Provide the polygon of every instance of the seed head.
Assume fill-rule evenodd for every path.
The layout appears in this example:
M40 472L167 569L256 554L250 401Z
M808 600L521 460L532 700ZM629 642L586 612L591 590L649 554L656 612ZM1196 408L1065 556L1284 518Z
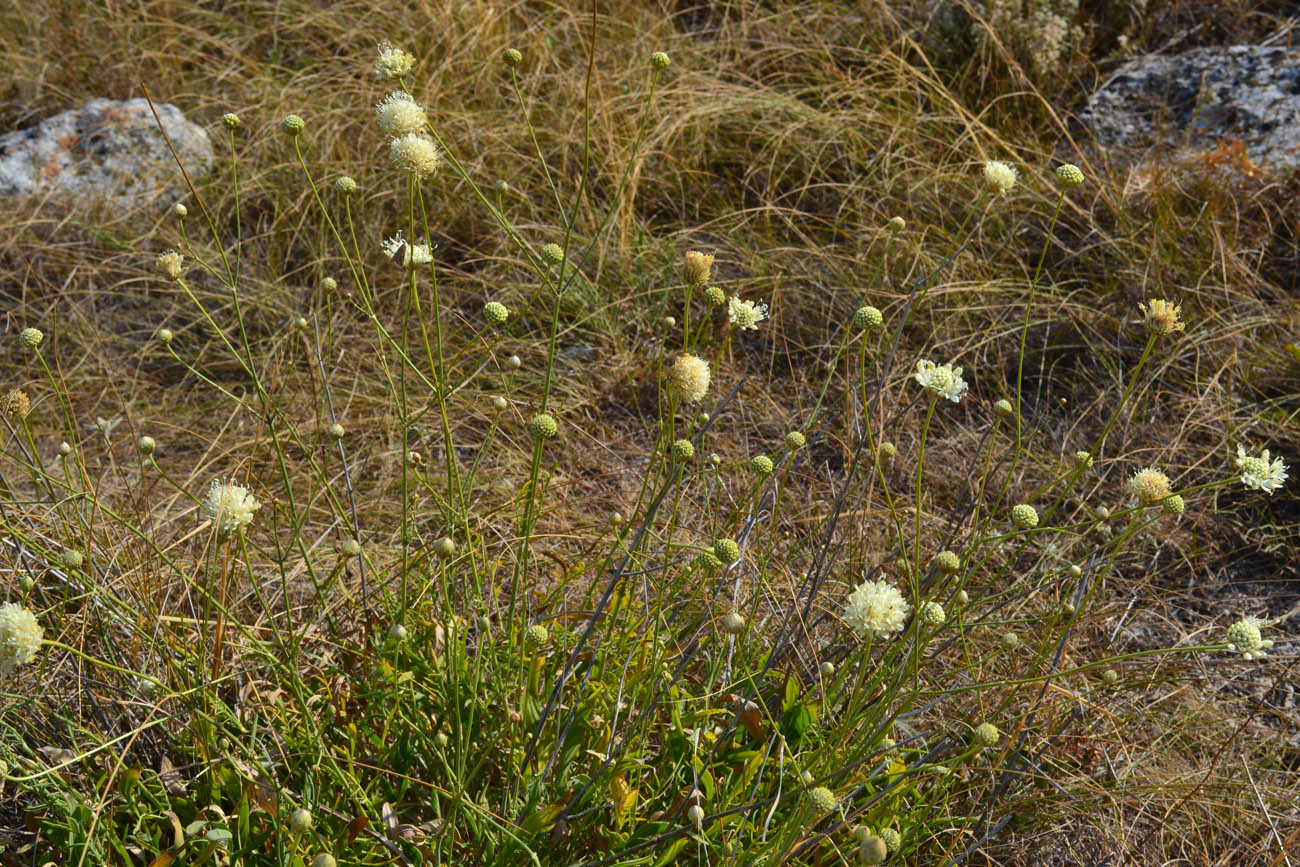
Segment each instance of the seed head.
M670 452L673 459L679 461L686 461L694 458L695 450L693 445L688 439L679 439L671 443Z
M653 68L659 70L666 69L670 64L670 60L669 55L661 51L655 51L650 57L650 62Z
M737 612L732 611L724 617L722 624L722 631L727 634L732 635L738 635L744 631L746 624L745 618Z
M944 624L946 620L946 614L941 604L935 601L925 601L920 607L920 616L923 622L932 626L939 626Z
M1014 407L1010 401L1006 399L1000 399L994 403L995 412L1002 417L1011 417L1015 412Z
M960 569L961 561L959 555L952 551L948 550L942 550L934 557L934 564L937 570L942 573L949 574L955 573Z
M427 117L422 107L415 102L409 94L401 90L392 92L376 106L379 126L383 132L394 137L423 132L427 124Z
M897 452L896 446L890 441L883 441L879 447L879 455L883 458L887 459L895 456Z
M551 242L542 246L541 250L542 256L554 264L558 264L563 262L565 254L562 246L557 243Z
M519 65L523 58L522 53L518 50L514 48L506 48L502 54L502 59L505 64L512 67Z
M1083 183L1084 179L1084 174L1078 166L1071 164L1063 164L1056 169L1056 174L1061 183L1067 187L1076 186Z
M906 227L906 220L900 216L893 216L888 222L889 227L896 232L901 231Z
M727 297L724 291L720 287L712 286L704 290L704 299L710 306L715 307L719 306L726 302Z
M802 448L806 443L806 438L804 434L798 431L793 431L788 433L785 439L785 443L786 447L792 450L796 450Z
M351 176L343 175L336 179L334 186L335 191L348 196L357 190L357 183Z
M558 432L558 426L556 420L550 415L546 413L540 413L533 416L529 424L529 430L536 439L543 440L548 440L554 438Z
M1017 170L1006 162L995 160L985 162L983 170L985 182L997 193L1004 196L1013 188L1017 179Z
M810 802L815 812L822 814L831 813L836 807L838 802L833 792L827 787L820 786L812 789L809 793Z
M751 459L750 464L751 469L759 475L764 476L770 475L774 469L774 465L771 459L764 455L758 455Z
M1035 528L1039 522L1039 517L1033 506L1026 504L1019 504L1012 508L1011 513L1011 518L1014 525L1020 529L1027 530Z
M694 286L701 287L709 282L711 275L711 269L715 258L713 254L708 254L698 251L689 251L684 254L684 274L688 283Z
M296 836L300 836L310 831L313 826L313 818L310 812L304 808L298 808L292 812L289 823L291 832Z
M156 447L156 441L150 436L145 435L138 438L136 445L138 452L145 455L149 455L153 453Z
M881 837L870 833L859 843L858 852L860 861L865 864L871 865L883 863L887 857L889 852L887 842Z
M169 279L177 280L182 276L183 262L183 255L174 250L161 253L156 260L156 269Z
M483 315L489 324L497 326L504 324L507 320L510 313L505 305L496 301L488 301L483 308Z
M387 42L378 45L376 64L376 78L381 80L391 78L400 78L406 75L412 68L414 61L414 57L405 51L393 46Z
M677 357L668 375L668 390L680 400L688 402L700 402L707 392L712 378L708 362L694 355L684 353Z
M1181 307L1173 305L1162 299L1149 299L1149 305L1138 304L1145 315L1145 323L1149 332L1158 336L1162 336L1185 329L1184 323L1179 319Z
M232 131L241 125L241 120L238 115L232 112L227 112L222 116L221 120L224 126Z
M856 309L852 318L852 325L857 328L863 330L873 329L880 326L883 322L883 316L880 310L873 306L865 305Z
M39 652L43 637L43 630L33 613L18 603L5 603L0 606L0 676L12 676L20 666L33 662Z
M328 426L326 433L331 439L338 440L342 439L345 435L346 432L343 426L339 423L335 422Z
M200 506L201 519L212 522L219 537L226 537L243 531L252 521L261 504L242 486L231 481L214 480L211 484L209 491Z
M170 344L175 336L170 329L164 327L159 329L156 333L156 339L165 346Z
M723 564L728 564L733 563L740 559L740 547L733 539L718 539L713 544L712 551L716 558Z
M1128 492L1140 503L1144 505L1152 505L1160 502L1170 495L1170 481L1164 473L1153 467L1147 467L1135 473L1128 483Z
M305 129L305 120L300 116L296 114L289 114L282 119L281 126L282 131L295 137Z
M884 581L865 581L857 586L847 599L843 619L860 638L872 637L885 638L901 630L904 626L910 605L896 587Z
M421 133L411 132L390 139L389 159L392 165L400 171L409 173L418 179L426 177L438 169L442 158L437 144L429 137Z
M991 747L996 745L1000 738L1000 733L997 727L993 723L985 722L976 726L972 734L972 742L977 746L981 748Z
M1102 677L1103 681L1108 685L1113 685L1117 683L1119 678L1118 672L1113 669L1108 669L1103 672Z
M23 390L14 388L7 391L0 399L0 413L8 417L18 419L26 418L31 409L31 402L29 397Z
M1162 507L1163 511L1169 514L1179 515L1184 513L1185 507L1185 502L1182 496L1174 494L1166 498L1162 503Z
M528 627L525 634L526 642L530 645L535 647L545 644L549 638L549 633L547 629L544 625L535 623Z

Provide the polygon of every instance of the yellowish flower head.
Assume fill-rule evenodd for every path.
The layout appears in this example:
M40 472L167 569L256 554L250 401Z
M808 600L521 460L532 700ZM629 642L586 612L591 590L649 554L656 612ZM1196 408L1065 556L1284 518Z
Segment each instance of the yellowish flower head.
M668 380L668 388L678 399L687 402L699 402L707 394L711 379L711 371L707 361L691 354L685 353L677 357L669 373Z
M984 165L983 172L986 183L996 192L1004 196L1014 187L1018 176L1017 171L1011 164L998 160L989 160Z
M0 606L0 675L12 676L19 666L33 662L39 652L43 636L43 630L33 614L23 606L15 603L6 603Z
M883 581L866 581L857 586L847 599L844 617L847 624L862 638L873 637L882 638L887 637L903 629L910 606L899 590L894 586Z
M738 296L731 296L728 301L728 309L729 321L740 330L757 330L758 324L768 317L768 306L761 302L742 301Z
M1273 642L1262 638L1260 627L1262 623L1255 617L1245 617L1228 627L1227 634L1229 651L1241 653L1244 659L1249 660L1261 658L1266 655L1265 651L1273 646Z
M1138 502L1144 505L1151 505L1159 503L1171 495L1170 481L1166 474L1153 467L1147 467L1135 473L1128 483L1128 491Z
M1173 332L1183 330L1185 326L1179 317L1182 307L1173 305L1162 299L1149 299L1148 305L1138 304L1145 316L1145 324L1150 333L1160 336L1167 335Z
M246 488L231 481L214 480L207 495L200 505L200 515L204 520L211 521L219 536L223 537L242 532L252 521L261 504L256 500Z
M414 62L414 57L405 51L393 46L387 42L383 42L377 47L376 76L379 80L391 78L401 78L410 72Z
M688 283L694 286L702 286L709 282L711 274L711 269L715 258L713 254L708 254L697 251L687 251L684 257L684 271Z
M387 134L394 137L423 132L427 123L425 111L405 91L394 91L376 106L379 126Z
M967 384L962 378L962 367L955 367L949 363L938 365L931 361L923 359L917 362L914 379L936 398L946 398L954 402L960 402L964 393L968 388Z
M392 259L400 252L404 250L404 265L409 268L430 263L432 259L431 248L426 244L411 244L406 241L402 232L398 231L394 236L382 242L382 248L388 258Z
M156 266L159 272L170 279L174 280L179 279L182 273L183 265L183 256L178 252L173 250L164 252L157 257Z
M1266 448L1259 457L1247 455L1243 446L1238 445L1236 457L1234 461L1236 467L1241 474L1240 480L1247 487L1271 494L1282 487L1288 477L1286 465L1281 457L1270 460L1270 452Z
M390 143L390 161L398 170L409 173L418 178L426 177L436 171L441 162L441 155L438 146L430 137L420 133L408 133L393 138Z

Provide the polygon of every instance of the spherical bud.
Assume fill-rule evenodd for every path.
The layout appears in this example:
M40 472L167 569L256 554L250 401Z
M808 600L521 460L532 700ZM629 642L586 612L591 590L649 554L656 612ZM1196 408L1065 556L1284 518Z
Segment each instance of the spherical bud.
M58 454L63 457L69 457L72 453L72 448L70 444L65 441L58 446Z
M670 64L670 59L667 53L660 51L655 51L650 57L650 62L653 68L659 70L666 69Z
M136 445L138 451L142 454L148 455L153 453L156 447L156 441L151 437L146 435L138 438Z
M720 306L726 302L726 294L721 288L714 286L710 286L704 290L704 300L711 306L715 307Z
M34 580L28 575L24 574L19 580L19 587L24 593L29 592L34 588ZM3 773L2 763L0 763L0 779L2 779Z
M960 569L961 561L959 555L949 550L945 550L938 553L934 559L934 566L940 573L951 574L956 572Z
M722 631L727 634L732 635L738 635L744 631L746 624L745 618L737 612L730 612L724 618L722 624Z
M1063 615L1070 616L1074 614L1076 610L1075 606L1071 603L1067 602L1061 605L1061 611Z
M1039 524L1039 517L1035 509L1031 505L1025 504L1019 504L1012 508L1011 513L1011 518L1014 525L1023 530L1033 529Z
M503 324L507 321L509 313L505 305L496 301L488 301L483 308L483 314L485 319L492 325L498 326Z
M712 467L717 468L721 466L722 460L720 456L716 453L712 453L709 455L708 462Z
M406 455L407 464L414 467L420 466L423 462L423 456L418 450L409 450Z
M433 548L434 553L438 556L444 559L449 558L455 554L456 548L455 542L449 537L443 537L434 542Z
M340 550L343 555L349 557L356 557L360 555L362 550L359 541L353 538L349 538L342 541L340 545Z
M564 249L558 243L546 243L541 249L542 256L554 264L560 264L564 259Z
M955 602L959 605L965 605L969 603L970 599L968 592L963 589L958 591L953 597Z
M232 131L241 125L241 120L237 114L230 112L223 114L221 119L224 126Z
M408 636L408 631L406 627L400 623L396 623L391 626L387 634L388 640L393 643L400 643L405 641Z
M289 114L281 121L281 128L283 132L295 136L302 132L305 128L305 121L301 116L294 114Z
M506 48L502 54L502 59L505 64L512 67L518 65L523 59L521 52L514 48Z
M506 367L512 370L517 370L521 368L522 362L518 355L511 355L506 360Z
M902 231L906 225L905 219L900 216L894 216L887 222L890 228L895 231Z
M730 564L735 562L740 559L740 547L733 539L720 539L715 541L712 547L712 551L717 558L724 564Z
M337 867L337 861L330 853L320 853L313 859L311 867Z
M76 550L71 549L67 549L62 552L60 559L61 564L67 569L72 570L80 568L84 561L84 557L82 553Z
M694 457L695 451L693 444L688 439L678 439L671 444L670 451L673 458L678 461L684 461L689 460Z
M897 451L896 446L890 441L883 441L879 447L879 453L880 457L887 459L895 456Z
M858 850L859 858L862 863L870 865L883 863L887 857L889 852L887 844L882 837L875 835L869 835L860 842Z
M309 325L308 320L304 317L296 317L292 323L294 330L301 331L306 331Z
M820 663L819 670L821 677L825 680L831 679L835 673L835 665L829 661Z
M613 526L621 526L624 522L624 517L619 511L612 511L609 516L609 523Z
M503 411L507 409L509 404L507 399L503 396L498 395L494 397L492 402L495 410L499 411Z
M1106 669L1101 676L1105 684L1112 686L1118 682L1119 678L1118 672L1113 669Z
M342 439L345 434L345 428L339 423L336 422L328 426L326 433L331 439L338 440Z
M1107 506L1100 506L1096 509L1096 513L1098 520L1103 521L1109 520L1111 513Z
M994 411L1000 416L1006 418L1014 415L1014 407L1010 401L1006 399L1000 399L994 403Z
M1264 656L1263 649L1271 646L1271 642L1266 642L1262 639L1259 620L1253 617L1246 617L1232 624L1227 630L1227 638L1229 650L1242 653L1247 660Z
M526 642L531 646L537 647L546 643L549 638L549 633L546 627L540 624L532 624L527 629L525 635Z
M334 277L326 276L320 282L320 288L327 293L333 292L337 290L338 284Z
M503 179L498 179L494 184L494 190L499 194L504 194L510 191L511 188L509 183Z
M695 559L696 565L703 570L711 572L720 568L724 565L720 559L715 555L711 549L706 549L698 554Z
M852 319L853 326L859 329L866 330L878 327L883 323L883 315L880 310L873 306L865 305L858 308L854 313Z
M289 826L292 833L296 836L300 836L311 830L314 824L312 815L306 808L298 808L291 813L289 820Z
M529 424L529 430L536 439L543 440L548 440L554 438L558 432L558 426L556 421L551 415L544 413L540 413L533 416Z
M44 337L43 332L33 327L29 327L22 330L20 334L20 341L21 345L27 348L35 348L39 346Z
M834 810L837 806L838 802L833 792L828 787L820 786L812 789L809 793L809 799L814 811L820 814L828 813Z
M357 189L357 183L351 176L343 175L336 179L334 183L334 188L336 192L346 195L354 193Z
M1074 457L1075 466L1082 469L1090 469L1094 464L1094 458L1092 454L1087 451L1080 450L1075 452Z
M1000 738L1000 733L997 727L993 723L985 722L976 726L972 734L972 743L981 748L996 746Z
M770 475L774 469L774 465L772 461L769 457L762 455L758 455L751 459L750 464L751 469L759 475L764 476Z
M1071 164L1065 164L1060 166L1056 170L1056 175L1063 185L1068 186L1076 186L1084 182L1084 174L1078 166Z
M665 316L663 320L663 324L665 328L670 329L675 328L677 322L674 316Z
M885 842L889 855L898 851L902 844L901 834L895 829L891 827L885 827L880 829L878 836Z
M1007 632L1002 635L1000 640L1003 647L1009 649L1016 647L1019 643L1019 638L1017 634L1013 632Z
M941 626L946 620L946 614L941 604L934 601L926 601L920 607L920 616L923 622L932 626Z
M794 450L802 448L806 443L806 438L803 433L796 431L789 432L785 439L785 444L789 449Z
M184 204L177 202L172 207L171 211L174 216L178 218L183 218L188 215L188 210Z
M170 344L174 338L174 334L169 328L160 328L156 333L156 339L165 346Z
M1183 513L1185 509L1185 502L1182 496L1174 494L1168 497L1162 503L1163 511L1170 514L1178 515Z

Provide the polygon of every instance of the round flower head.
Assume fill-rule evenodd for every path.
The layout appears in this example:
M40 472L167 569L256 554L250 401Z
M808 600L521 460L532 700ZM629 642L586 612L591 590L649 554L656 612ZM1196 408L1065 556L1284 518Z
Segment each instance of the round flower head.
M961 561L959 555L952 551L948 550L943 550L938 553L934 559L935 568L941 573L950 574L957 572L960 568Z
M427 118L424 110L405 91L394 91L376 106L380 128L390 136L400 136L422 132L427 124Z
M771 474L774 469L774 465L771 459L764 455L758 455L751 459L750 464L751 468L760 476L766 476Z
M430 137L420 133L407 133L390 140L390 162L400 171L407 172L418 178L423 178L431 174L440 166L441 156L438 146Z
M33 662L39 652L43 636L43 630L36 618L29 610L16 603L4 603L0 608L0 675L12 676L20 666Z
M997 727L993 723L985 722L976 726L972 734L972 742L979 747L991 747L996 745L1000 738L1000 733Z
M1240 481L1247 487L1270 494L1282 487L1287 478L1287 468L1282 458L1279 457L1270 461L1270 452L1266 448L1259 457L1248 456L1243 446L1238 445L1236 457L1234 461L1236 468L1241 472Z
M806 438L804 434L798 431L793 431L788 433L785 439L785 444L789 449L794 450L802 448L806 443Z
M146 435L138 438L136 445L138 451L142 454L148 455L153 453L156 447L156 441L151 437Z
M35 348L39 346L44 337L43 332L36 328L32 327L27 327L20 332L19 339L22 346L28 348Z
M820 786L812 789L809 793L810 802L813 808L817 813L822 814L828 813L832 811L836 808L838 802L834 794L829 788Z
M1181 514L1185 511L1185 502L1182 496L1174 494L1167 497L1162 503L1163 512L1176 515Z
M1103 672L1102 677L1103 681L1108 685L1113 685L1117 683L1119 679L1118 672L1113 669L1108 669Z
M529 429L535 438L542 440L546 440L554 438L558 432L558 426L556 420L550 415L546 413L540 413L533 416L529 424Z
M684 272L688 283L694 286L703 286L710 281L711 269L715 258L713 254L708 254L697 251L689 251L684 254Z
M945 398L958 403L969 386L962 380L962 367L954 367L949 363L937 365L930 360L918 360L914 377L934 398Z
M289 823L291 832L296 836L300 836L310 831L314 824L312 814L304 808L298 808L291 813Z
M668 376L668 390L680 400L687 402L698 402L703 399L708 390L711 379L711 372L708 362L694 355L684 353L676 358Z
M885 843L889 854L896 852L902 845L901 833L892 827L883 827L879 830L878 835Z
M539 646L546 643L549 638L549 633L546 627L541 624L532 624L527 629L525 635L527 643L533 646Z
M79 551L71 549L66 549L61 554L60 561L65 568L72 570L78 569L84 564L84 555Z
M176 280L181 277L183 265L183 256L178 252L173 250L165 252L159 255L156 260L156 266L157 270L169 279Z
M398 623L391 626L387 634L388 639L395 643L400 643L406 640L409 634L407 628L402 624Z
M722 624L722 630L727 634L734 635L742 633L746 625L745 618L737 612L730 612L724 618Z
M504 396L498 395L493 398L492 403L495 410L499 411L503 411L508 408L509 404L508 400Z
M1056 175L1063 185L1068 186L1076 186L1083 183L1084 177L1082 170L1078 166L1071 164L1063 164L1056 169Z
M392 46L388 41L377 46L376 73L377 79L400 78L406 75L412 68L414 61L414 57L405 51Z
M934 601L925 601L920 607L920 616L923 622L932 626L938 626L944 624L946 620L946 614L941 604Z
M320 853L313 859L311 867L337 867L337 860L330 853Z
M1019 638L1017 634L1013 632L1006 632L1001 636L1000 641L1003 647L1009 649L1016 647L1019 643Z
M902 231L906 226L906 220L900 216L894 216L887 222L890 228L895 231Z
M1074 461L1077 467L1081 469L1088 469L1092 467L1094 463L1094 458L1089 452L1081 450L1074 453Z
M653 68L660 70L665 69L670 65L670 59L667 53L660 51L655 51L650 57L650 62Z
M241 120L237 114L230 112L223 114L221 119L224 126L232 131L241 125Z
M695 451L693 444L688 439L678 439L671 444L670 453L675 460L680 461L690 460L694 457Z
M1005 196L1015 185L1017 178L1017 170L1011 165L1003 161L992 160L985 163L983 169L984 178L989 187L999 194Z
M892 585L882 581L864 581L847 598L844 618L847 624L862 638L872 637L885 638L903 629L910 606L898 589Z
M1249 660L1261 658L1266 655L1264 651L1272 647L1273 641L1262 639L1260 628L1261 622L1255 617L1246 617L1230 625L1227 630L1228 650L1241 653L1244 659Z
M736 296L731 296L728 301L728 320L740 330L757 330L759 323L768 317L768 306L761 302L755 302L745 301Z
M1026 504L1019 504L1012 508L1011 513L1011 518L1014 525L1023 530L1033 529L1038 525L1039 517L1033 506Z
M521 52L514 48L508 48L503 51L502 56L503 62L509 66L516 66L522 61L523 57Z
M0 398L0 413L10 418L21 419L25 418L30 411L31 405L29 396L20 389L11 389Z
M1140 503L1144 505L1151 505L1161 502L1170 495L1170 481L1164 473L1153 467L1147 467L1135 473L1128 483L1128 492Z
M173 205L171 210L173 215L179 218L184 218L188 213L186 206L182 203L178 202Z
M337 282L333 277L327 276L320 281L320 288L326 292L332 292L336 290L338 286Z
M336 179L334 186L335 191L348 196L357 190L357 183L351 176L343 175Z
M863 838L859 844L858 851L859 860L866 865L882 864L887 858L889 851L886 841L881 837L873 834L869 834Z
M715 286L710 286L704 292L704 299L710 306L715 307L719 306L726 302L727 297L724 291L720 288Z
M883 316L880 310L870 305L865 305L858 308L854 313L852 319L852 323L854 327L864 330L872 329L880 326L883 322Z
M696 827L700 827L704 821L705 815L704 809L698 804L693 804L686 810L686 817L689 823Z
M733 539L718 539L713 543L712 550L715 557L723 564L728 564L733 563L740 559L741 554L739 545Z
M503 324L507 321L509 314L508 310L504 304L496 301L488 301L483 308L483 314L485 319L492 325L498 326Z
M881 457L886 459L894 457L897 452L896 446L890 441L883 441L879 448L879 453Z
M552 242L542 246L541 253L546 259L555 264L563 262L565 254L564 249L561 245Z
M1149 299L1149 306L1141 304L1138 305L1145 315L1145 323L1149 332L1158 336L1163 336L1184 329L1184 324L1179 318L1182 307L1173 305L1162 299Z
M446 559L451 557L455 554L456 548L454 540L445 536L438 539L433 546L434 553L441 558Z
M706 549L698 554L695 558L695 562L698 566L706 571L713 571L719 569L724 565L720 559L715 555L711 549Z
M155 335L158 341L164 345L169 345L172 341L174 337L174 334L169 328L159 328Z
M997 414L1002 417L1011 417L1014 413L1014 407L1008 399L1000 399L994 403L994 409Z
M828 680L834 676L835 672L835 664L829 661L823 661L819 667L819 673L823 679Z
M404 251L404 264L407 268L428 264L432 261L432 252L429 244L411 244L406 241L402 231L398 231L395 235L383 241L381 246L388 258L393 259L399 251Z
M296 114L289 114L282 119L281 124L281 129L286 133L295 136L301 133L305 128L305 120L300 116Z
M255 512L260 508L260 504L249 492L246 488L231 481L214 480L206 496L200 506L200 514L203 519L212 522L219 536L224 537L240 532L252 522Z

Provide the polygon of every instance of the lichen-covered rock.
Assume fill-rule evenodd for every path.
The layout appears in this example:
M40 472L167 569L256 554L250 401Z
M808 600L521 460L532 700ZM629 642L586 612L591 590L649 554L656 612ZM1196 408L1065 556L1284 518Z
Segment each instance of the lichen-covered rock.
M1129 148L1161 147L1206 152L1221 143L1241 141L1250 160L1279 172L1300 167L1300 50L1289 51L1283 46L1241 45L1195 49L1172 56L1150 55L1126 63L1089 100L1079 116L1103 146Z
M29 128L0 135L0 195L48 194L65 195L89 201L104 201L119 207L132 207L158 201L170 206L171 200L186 190L180 171L146 99L138 98L125 101L94 99L82 107L54 115ZM213 165L214 151L206 130L187 120L174 105L159 102L157 112L173 148L192 178L206 173Z

